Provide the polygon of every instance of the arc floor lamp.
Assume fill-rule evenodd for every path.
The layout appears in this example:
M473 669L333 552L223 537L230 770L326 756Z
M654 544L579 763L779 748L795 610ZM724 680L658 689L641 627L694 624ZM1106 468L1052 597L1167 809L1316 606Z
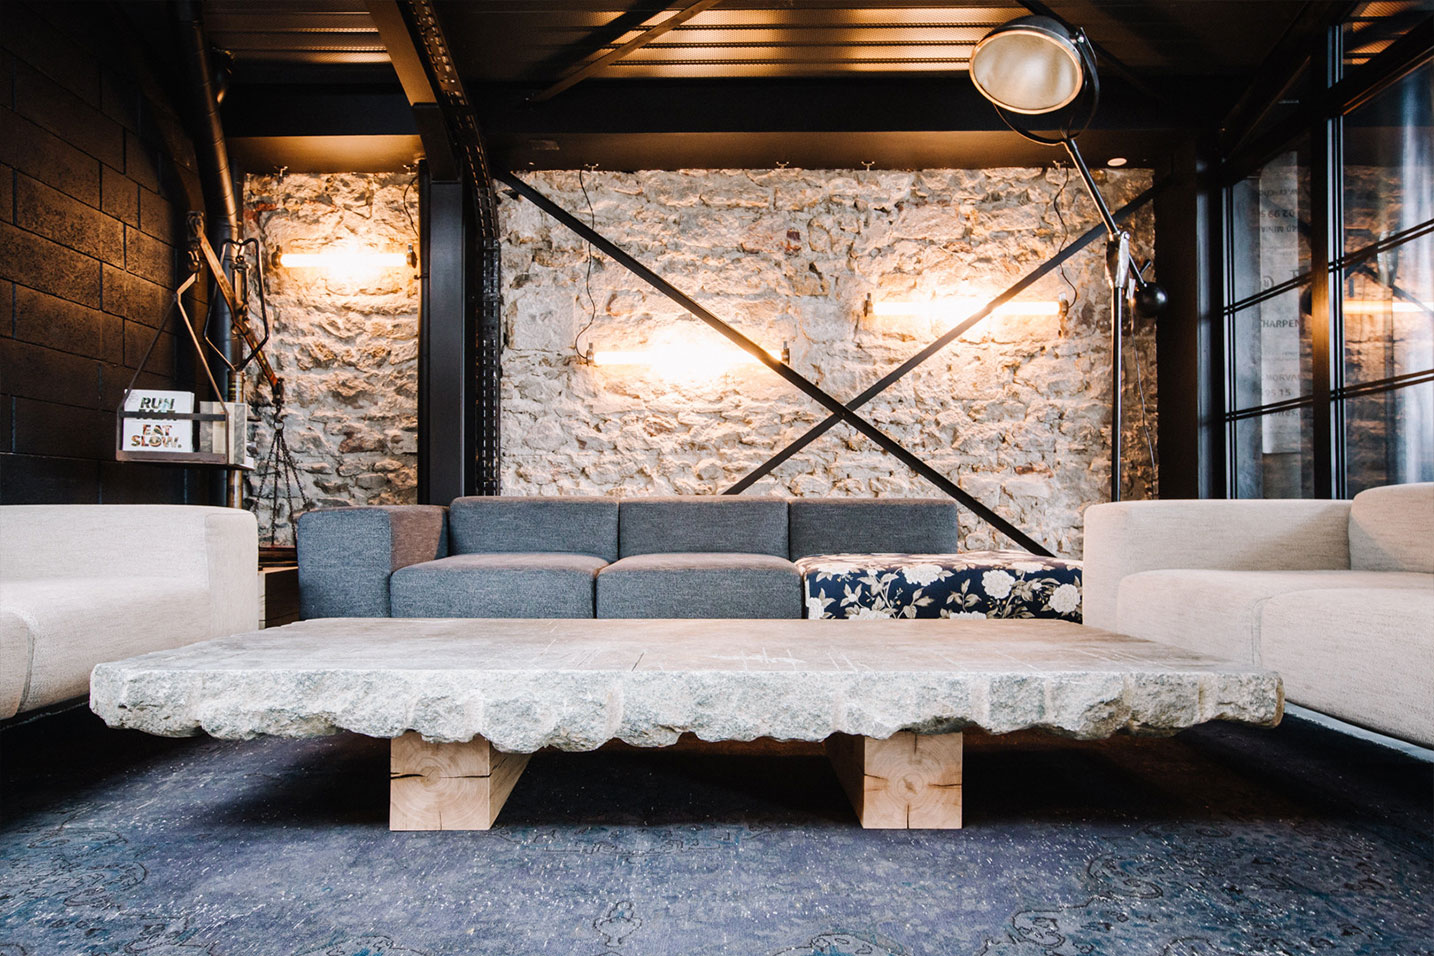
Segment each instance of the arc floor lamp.
M992 30L975 47L970 58L970 75L977 90L995 106L999 115L1012 130L1039 144L1064 147L1081 177L1107 229L1106 266L1111 296L1112 410L1110 496L1113 502L1121 499L1122 419L1122 327L1127 310L1132 307L1139 316L1152 317L1164 309L1167 297L1162 287L1145 279L1130 253L1130 235L1118 227L1074 141L1094 117L1099 98L1099 83L1093 50L1085 33L1050 17L1030 16L1014 19ZM1036 130L1054 130L1056 135L1043 135Z

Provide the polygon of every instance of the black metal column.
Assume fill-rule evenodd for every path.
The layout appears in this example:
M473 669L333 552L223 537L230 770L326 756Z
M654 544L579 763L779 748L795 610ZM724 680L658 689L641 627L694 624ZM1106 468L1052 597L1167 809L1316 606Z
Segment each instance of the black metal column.
M1157 380L1161 386L1158 431L1160 497L1170 498L1208 498L1226 496L1223 429L1224 399L1220 373L1223 368L1220 331L1222 210L1218 185L1213 178L1216 154L1212 144L1192 136L1175 150L1171 189L1156 199L1155 218L1156 261L1167 265L1158 276L1170 295L1169 306L1157 324Z
M415 104L415 113L429 149L443 154L444 163L452 167L457 202L464 209L460 231L434 235L433 254L459 257L457 275L461 276L452 318L438 313L449 304L438 298L425 311L437 330L463 328L463 341L429 339L425 343L430 353L425 364L435 374L421 428L427 429L429 445L461 448L465 463L459 475L452 474L440 485L438 470L425 490L438 502L464 494L496 495L500 492L501 254L497 216L497 201L482 136L469 98L457 73L434 0L403 0L398 9L435 104ZM463 388L449 390L449 363L461 360L466 371ZM435 120L439 118L445 135L439 136ZM446 149L437 149L438 140L445 140ZM440 400L454 403L440 408Z
M462 181L432 181L425 163L421 170L420 195L422 307L420 317L418 407L418 502L445 505L469 491L472 485L471 470L475 410L470 373L474 337L467 322L468 248L465 225L469 208Z

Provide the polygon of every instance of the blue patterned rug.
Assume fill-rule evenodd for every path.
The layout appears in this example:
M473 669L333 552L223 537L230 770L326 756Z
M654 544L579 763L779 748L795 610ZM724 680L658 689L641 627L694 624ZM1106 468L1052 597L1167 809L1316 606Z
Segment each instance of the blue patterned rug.
M386 828L386 743L346 736L312 741L168 741L106 730L80 711L3 732L3 822L0 826L0 956L71 954L358 956L569 954L573 956L959 956L1082 956L1287 956L1291 954L1413 956L1434 952L1431 765L1291 718L1275 732L1212 725L1166 740L1118 739L1093 745L1040 738L1017 746L971 739L966 760L966 830L945 832L861 831L822 757L610 752L535 757L494 829L486 833L390 833Z

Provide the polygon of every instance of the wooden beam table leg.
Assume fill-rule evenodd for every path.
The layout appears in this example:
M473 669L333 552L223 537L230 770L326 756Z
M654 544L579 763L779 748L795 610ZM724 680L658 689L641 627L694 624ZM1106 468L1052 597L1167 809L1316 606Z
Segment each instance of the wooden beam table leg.
M864 828L927 829L956 829L962 827L962 734L924 735L902 732L885 739L838 734L826 739L827 754Z
M461 743L429 743L414 731L391 740L390 785L390 830L488 830L516 783L531 754L508 754L493 749L487 740L480 737Z

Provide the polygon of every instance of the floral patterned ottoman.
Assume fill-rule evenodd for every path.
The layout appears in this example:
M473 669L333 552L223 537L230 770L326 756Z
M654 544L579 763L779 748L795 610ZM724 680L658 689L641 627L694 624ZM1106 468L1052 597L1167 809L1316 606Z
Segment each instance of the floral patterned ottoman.
M1081 622L1081 565L1079 561L1042 557L1019 551L985 551L954 554L837 554L808 556L795 562L803 576L806 617L827 619L868 618L1044 618Z

